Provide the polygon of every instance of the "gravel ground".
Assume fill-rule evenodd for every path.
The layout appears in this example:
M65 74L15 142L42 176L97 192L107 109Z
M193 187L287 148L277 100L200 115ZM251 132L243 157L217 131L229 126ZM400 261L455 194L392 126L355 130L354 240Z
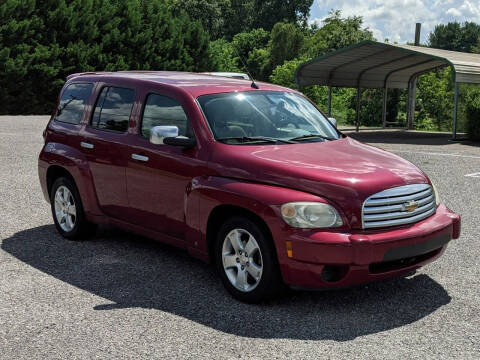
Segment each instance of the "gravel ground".
M480 147L462 143L449 143L446 137L417 134L407 136L400 132L369 132L354 136L404 156L428 173L436 184L444 202L463 217L462 237L450 245L443 257L409 277L385 281L351 289L326 292L295 292L266 305L247 305L236 301L227 295L211 267L191 258L184 252L119 230L104 229L91 241L77 243L63 240L55 231L48 204L43 200L37 176L37 157L42 145L41 134L49 118L44 116L0 117L0 342L0 359L13 359L226 358L447 358L480 359L480 270L479 265L480 177L465 177L480 170Z

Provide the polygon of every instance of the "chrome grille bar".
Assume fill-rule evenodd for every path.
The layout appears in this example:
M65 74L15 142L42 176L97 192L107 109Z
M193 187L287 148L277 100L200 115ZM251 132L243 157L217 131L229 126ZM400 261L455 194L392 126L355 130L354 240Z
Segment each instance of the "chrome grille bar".
M388 212L403 211L403 204L398 204L394 205L387 206L364 207L364 214L368 214L383 213ZM425 205L434 201L434 197L433 194L429 196L420 200L418 200L419 207Z
M385 190L369 197L364 203L362 209L362 222L363 228L376 228L394 226L412 223L422 220L434 214L436 210L435 198L432 187L427 184L412 184Z
M371 201L369 202L369 206L376 205L386 205L398 203L402 203L409 200L413 200L431 195L433 193L431 189L425 189L427 190L411 195L406 196L384 197L376 198L371 198Z

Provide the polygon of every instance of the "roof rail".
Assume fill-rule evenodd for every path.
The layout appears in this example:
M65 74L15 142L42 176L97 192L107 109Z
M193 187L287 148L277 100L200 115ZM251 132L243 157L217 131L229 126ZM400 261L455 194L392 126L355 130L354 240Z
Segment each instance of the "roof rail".
M94 75L99 73L97 72L83 72L81 73L76 73L68 75L66 78L67 81L75 77L81 76L84 75Z
M204 72L200 74L202 74L215 76L231 78L238 79L247 80L251 80L249 76L248 75L244 73L228 72Z

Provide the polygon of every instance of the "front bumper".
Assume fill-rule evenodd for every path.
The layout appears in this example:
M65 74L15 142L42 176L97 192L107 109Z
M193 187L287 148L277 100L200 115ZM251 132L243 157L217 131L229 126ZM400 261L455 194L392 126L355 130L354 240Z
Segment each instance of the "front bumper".
M293 232L283 239L292 243L292 257L288 257L284 254L279 254L281 270L285 283L294 286L304 288L328 288L349 286L400 275L418 268L436 259L443 253L451 239L459 238L460 232L460 217L441 204L434 215L422 221L408 226L370 231L361 231L349 233L328 231L307 232ZM277 234L273 236L278 240Z

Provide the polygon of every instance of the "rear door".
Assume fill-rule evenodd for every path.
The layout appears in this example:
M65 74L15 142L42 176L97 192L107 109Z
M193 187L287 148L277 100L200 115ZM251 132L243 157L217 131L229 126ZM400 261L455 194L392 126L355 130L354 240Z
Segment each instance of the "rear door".
M94 183L99 206L105 214L123 220L128 219L128 203L125 172L129 153L127 144L130 119L133 113L136 93L134 88L123 87L117 84L98 84L97 89L97 98L90 120L83 133L81 144L82 150L87 156Z

